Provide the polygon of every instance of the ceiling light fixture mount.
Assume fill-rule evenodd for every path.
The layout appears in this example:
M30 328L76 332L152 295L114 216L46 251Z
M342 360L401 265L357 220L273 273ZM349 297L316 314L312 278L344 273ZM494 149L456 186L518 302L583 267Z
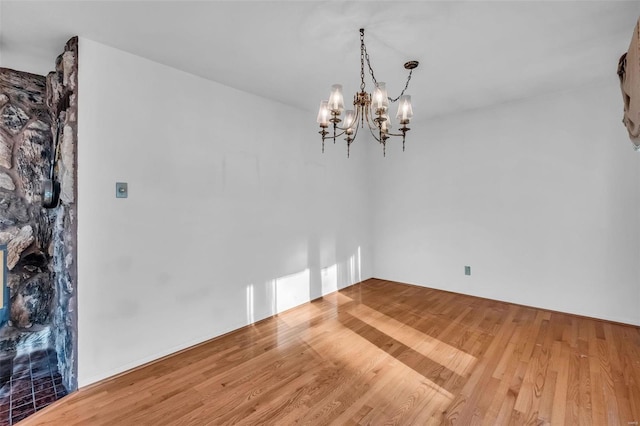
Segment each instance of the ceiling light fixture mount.
M408 70L412 70L418 67L419 63L418 61L412 60L413 61L409 61L404 64L404 68Z
M322 138L322 152L324 153L325 140L331 138L335 144L336 138L346 134L345 139L347 143L347 156L350 156L350 145L355 140L359 128L364 128L365 122L375 140L383 145L383 155L386 155L386 142L391 137L402 137L403 149L404 152L406 133L410 130L407 126L413 115L410 95L405 95L414 69L418 67L419 62L414 60L405 63L404 68L410 71L404 88L398 97L394 98L388 97L385 83L376 80L364 42L364 29L360 29L360 57L361 67L360 74L361 80L360 91L354 95L354 109L344 111L344 102L341 84L333 84L329 100L321 101L317 122L321 128L319 132ZM401 127L399 129L400 133L390 133L391 126L388 113L389 103L399 101L396 117ZM372 95L365 91L365 61L375 87ZM332 136L327 129L333 127ZM345 112L343 119L341 114Z

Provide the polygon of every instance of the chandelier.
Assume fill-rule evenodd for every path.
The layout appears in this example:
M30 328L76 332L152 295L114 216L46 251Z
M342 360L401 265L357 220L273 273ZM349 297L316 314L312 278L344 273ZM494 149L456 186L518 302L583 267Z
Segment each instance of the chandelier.
M350 153L350 146L356 138L359 128L363 128L366 124L374 139L383 146L383 155L386 156L386 142L391 137L402 137L402 143L404 152L406 132L410 130L407 126L413 115L410 95L405 95L413 70L418 66L419 62L414 60L405 63L404 68L410 71L404 88L398 97L392 99L388 96L385 83L376 80L364 42L364 29L360 29L360 48L361 78L360 91L354 95L353 110L344 110L344 102L341 84L333 84L329 99L321 101L317 122L321 128L319 132L322 138L322 152L324 153L325 139L333 139L334 145L337 138L344 135L347 143L347 158ZM388 112L389 102L393 102L399 101L396 117L401 127L397 130L401 133L392 133ZM372 96L365 91L365 60L375 88ZM333 132L328 131L329 126L333 128Z

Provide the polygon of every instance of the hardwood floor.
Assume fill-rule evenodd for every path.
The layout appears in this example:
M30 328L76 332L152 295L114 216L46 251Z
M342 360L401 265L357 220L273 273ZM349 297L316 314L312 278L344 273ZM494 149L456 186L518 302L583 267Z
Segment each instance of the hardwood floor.
M540 424L565 425L637 425L640 420L640 328L385 281L372 279L152 364L71 395L27 419L23 425L109 425L300 424L317 425L398 424L407 425L452 424L465 425Z

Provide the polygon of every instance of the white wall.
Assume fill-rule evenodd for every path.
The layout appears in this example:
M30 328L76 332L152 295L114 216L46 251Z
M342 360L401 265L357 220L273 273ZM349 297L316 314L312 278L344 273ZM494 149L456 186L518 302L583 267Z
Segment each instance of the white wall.
M346 159L343 147L328 146L321 156L313 115L217 84L86 39L80 39L78 206L79 210L79 385L86 385L180 349L224 333L371 276L640 325L640 157L632 150L620 121L621 99L614 81L572 92L542 97L412 125L406 154L392 144L386 158L363 143L354 144L352 159ZM115 199L115 181L129 182L129 199ZM472 277L463 276L463 265L472 265Z
M200 78L82 38L79 57L78 228L79 386L83 386L162 356L248 324L371 276L370 261L370 226L364 152L347 160L344 150L333 146L322 156L313 112L304 112ZM129 182L129 198L115 199L115 181Z
M532 306L640 325L640 153L634 152L622 124L622 102L616 76L613 72L611 80L576 91L545 96L414 124L403 156L392 151L385 160L375 160L374 239L374 276L389 279ZM472 276L464 276L464 265L472 266Z

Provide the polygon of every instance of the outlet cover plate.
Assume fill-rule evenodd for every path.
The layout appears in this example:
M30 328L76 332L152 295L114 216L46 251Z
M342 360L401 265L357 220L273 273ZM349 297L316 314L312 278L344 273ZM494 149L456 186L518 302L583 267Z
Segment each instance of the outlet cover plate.
M471 274L471 267L469 266L465 266L465 275L470 276Z

